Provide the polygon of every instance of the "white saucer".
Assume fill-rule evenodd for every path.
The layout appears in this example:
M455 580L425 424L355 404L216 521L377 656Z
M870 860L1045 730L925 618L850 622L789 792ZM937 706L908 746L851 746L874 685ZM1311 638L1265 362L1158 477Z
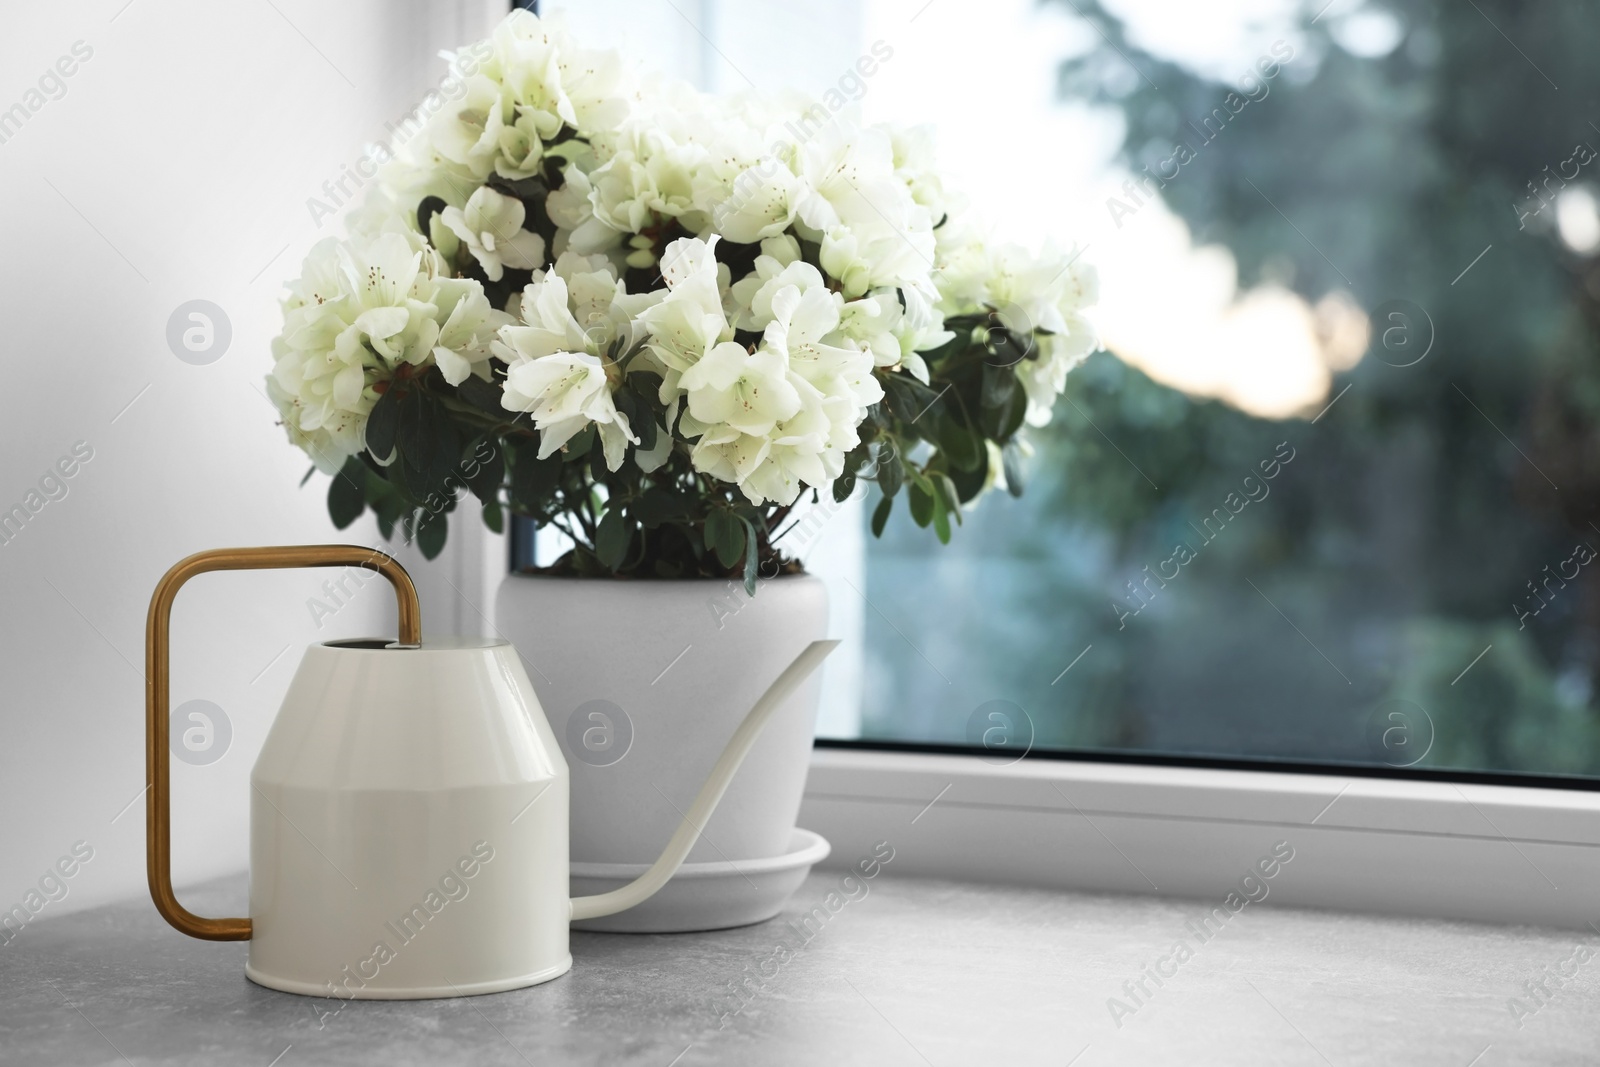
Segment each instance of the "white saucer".
M795 828L787 854L776 857L726 862L686 863L659 892L635 908L615 915L573 922L573 928L592 931L650 933L704 931L736 927L764 921L776 915L805 878L813 865L828 857L832 847L815 832ZM609 892L644 874L648 864L588 863L573 862L570 867L571 893L575 896Z

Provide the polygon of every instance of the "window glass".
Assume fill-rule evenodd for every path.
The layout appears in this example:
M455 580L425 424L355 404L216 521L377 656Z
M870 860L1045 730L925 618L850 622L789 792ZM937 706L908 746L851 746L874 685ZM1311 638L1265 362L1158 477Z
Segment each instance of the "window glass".
M986 497L947 548L898 512L880 541L867 540L867 648L861 738L995 744L1573 774L1600 772L1593 696L1600 603L1597 468L1600 133L1591 120L1599 75L1585 54L1592 15L1584 5L1242 0L1196 8L1137 0L1073 1L927 8L863 102L874 117L922 117L937 124L941 154L1009 237L1078 241L1101 270L1103 351L1073 374L1051 425L1035 432L1026 495ZM953 91L951 56L984 57L985 77ZM903 6L881 5L867 36L889 36Z

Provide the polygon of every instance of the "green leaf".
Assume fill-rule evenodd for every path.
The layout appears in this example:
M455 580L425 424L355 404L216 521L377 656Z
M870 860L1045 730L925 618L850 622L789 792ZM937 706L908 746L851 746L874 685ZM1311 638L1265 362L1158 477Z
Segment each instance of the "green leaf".
M741 516L742 532L746 547L743 580L747 595L754 597L756 590L756 580L758 571L759 555L758 549L759 541L754 527L749 519Z
M502 418L508 418L509 414L501 402L502 388L494 382L470 375L456 388L459 396L468 403L479 409Z
M981 438L952 413L942 415L937 424L938 446L948 456L952 465L963 470L971 470L980 466L985 456L985 450Z
M1023 494L1026 482L1026 471L1022 452L1019 442L1012 438L1002 449L1002 467L1008 491L1013 497L1019 497Z
M912 517L918 526L926 528L933 519L937 506L931 487L927 487L924 480L913 481L907 489L909 505Z
M369 415L365 433L365 440L368 451L375 457L386 460L394 454L397 440L402 394L391 380L387 389L379 398Z
M935 497L935 507L933 517L933 525L936 535L942 544L949 544L951 537L950 515L946 504L941 494Z
M482 436L470 445L462 459L463 473L471 490L481 503L487 504L498 500L499 492L505 477L505 461L502 449L494 440Z
M378 517L380 528L384 530L386 538L392 537L392 528L408 510L408 505L399 490L382 475L369 469L366 481L366 502Z
M429 398L419 389L412 389L399 403L396 440L402 457L417 471L426 472L430 469L435 452L436 438L436 411Z
M652 371L634 371L628 375L627 380L630 386L639 394L646 397L658 397L663 383L662 375Z
M1019 386L1013 390L1008 403L999 413L998 431L990 436L999 441L1009 441L1022 426L1027 410L1027 400L1026 391Z
M342 469L332 477L328 490L327 505L330 517L336 527L341 530L351 525L363 513L365 506L365 485L367 478L367 469L359 459L353 456L347 459Z
M485 526L498 535L504 532L504 522L503 509L498 501L492 501L482 504L482 516Z
M716 556L722 527L726 517L722 511L713 509L706 515L703 525L705 549Z
M1000 366L986 360L983 365L980 398L980 409L1000 409L1005 407L1017 385L1014 368L1010 366Z
M637 448L647 451L655 447L658 428L656 417L650 399L637 391L636 384L630 381L614 392L613 401L619 412L625 415L632 431L639 439Z
M970 470L953 469L948 472L950 478L955 487L960 502L967 502L980 495L987 481L988 475L987 449L985 449L985 462Z
M939 471L932 476L933 484L942 509L947 509L955 518L958 525L964 522L960 507L960 498L955 486L949 475Z
M414 500L423 500L428 494L428 486L425 472L419 470L407 460L403 454L398 454L390 470L399 474L401 484Z
M307 471L298 486L302 488L309 480L316 471L317 467L313 464Z
M626 556L631 543L633 530L620 508L608 508L597 526L595 548L597 557L603 566L614 572L620 568Z
M842 468L843 473L850 474L859 474L870 458L870 442L863 440L845 456Z
M708 514L706 522L706 536L708 547L712 550L723 567L730 568L737 564L744 553L746 534L744 524L730 512L718 509Z
M416 528L415 541L425 559L431 560L438 557L445 545L448 531L448 521L443 514L431 514L423 512Z
M627 417L631 427L641 416L639 399L625 384L614 390L612 394L612 402L617 411Z
M875 509L871 521L871 528L874 536L881 538L892 510L893 498L885 495Z
M894 446L893 439L889 439L879 448L878 457L877 483L887 499L894 497L902 486L904 478L904 468L899 449Z
M832 496L835 502L842 503L853 493L857 480L854 473L846 473L834 481Z
M981 402L978 418L978 430L989 438L1000 442L1009 439L1021 425L1027 409L1026 391L1019 384L1012 369L985 366Z
M648 487L640 498L629 505L629 514L645 528L655 528L665 522L687 518L691 513L691 502L683 496L660 486Z
M884 378L886 389L886 401L894 414L908 424L916 424L926 417L929 409L942 394L906 374L891 374Z
M453 500L462 487L465 479L460 431L456 424L431 397L428 404L433 410L431 418L434 433L432 454L427 473L430 490L440 501Z

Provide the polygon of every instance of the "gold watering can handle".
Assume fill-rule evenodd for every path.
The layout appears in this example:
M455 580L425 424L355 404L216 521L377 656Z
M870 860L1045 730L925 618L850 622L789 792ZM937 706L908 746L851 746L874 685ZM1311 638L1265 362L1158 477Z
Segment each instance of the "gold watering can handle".
M247 918L202 918L191 913L178 902L172 889L170 868L169 629L171 608L178 591L190 578L211 571L330 567L361 567L379 572L394 586L398 604L399 646L420 646L420 606L412 578L396 560L381 551L352 544L223 549L201 552L181 560L164 575L153 594L147 618L146 653L147 874L150 891L157 910L174 928L193 937L209 940L249 940L252 922Z

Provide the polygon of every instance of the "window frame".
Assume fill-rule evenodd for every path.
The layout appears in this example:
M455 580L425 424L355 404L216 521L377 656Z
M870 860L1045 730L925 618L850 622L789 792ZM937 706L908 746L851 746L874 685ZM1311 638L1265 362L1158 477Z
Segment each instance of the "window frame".
M907 874L1092 892L1132 893L1220 902L1277 842L1287 841L1297 850L1293 876L1274 880L1269 899L1279 905L1470 921L1600 930L1579 894L1560 889L1600 881L1600 789L1541 787L1471 778L1515 776L1427 775L1217 766L1215 761L1157 762L1055 755L998 766L970 753L919 751L869 743L827 742L815 746L798 822L833 843L833 863L846 865L884 839L897 846L896 871Z

